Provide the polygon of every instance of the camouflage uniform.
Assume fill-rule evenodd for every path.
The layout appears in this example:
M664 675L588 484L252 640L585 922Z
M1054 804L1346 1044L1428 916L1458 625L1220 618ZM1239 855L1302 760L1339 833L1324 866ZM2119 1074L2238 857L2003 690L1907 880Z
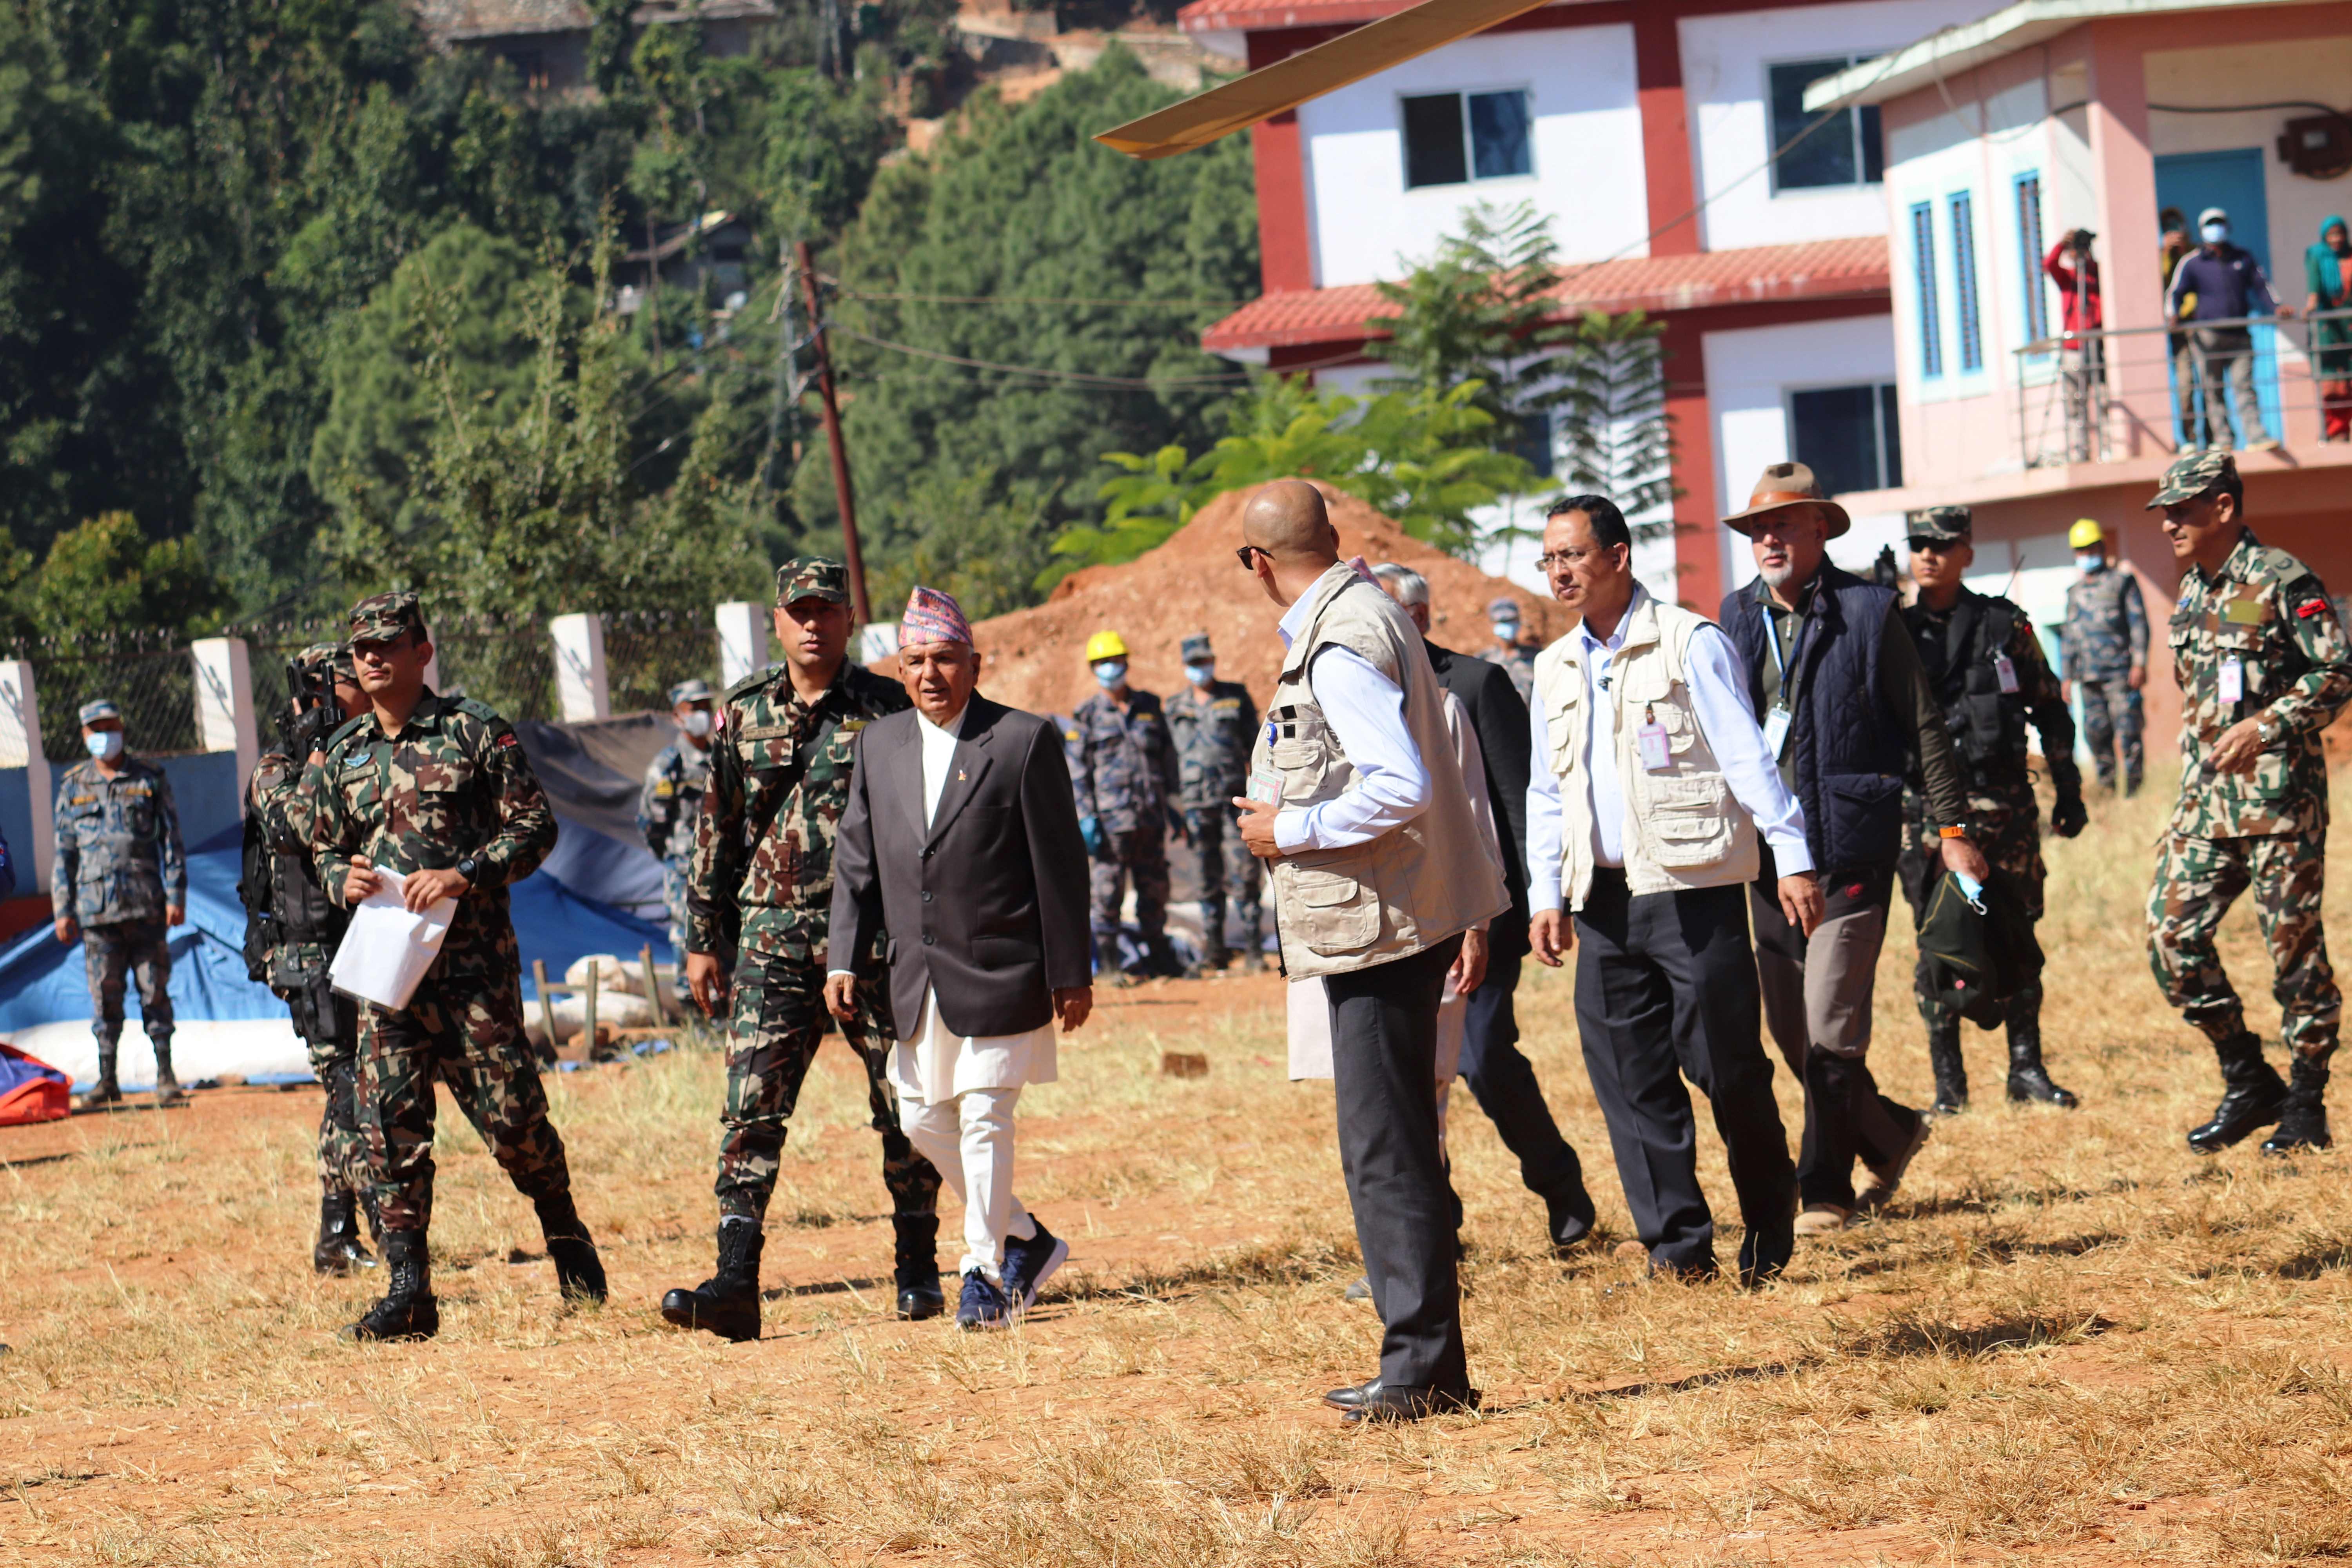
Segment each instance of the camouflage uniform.
M88 985L93 1006L92 1031L99 1047L100 1089L112 1092L127 976L137 983L145 1030L155 1050L159 1089L175 1085L170 1053L175 1020L170 997L167 908L185 904L186 869L172 790L163 770L125 752L110 780L93 759L68 768L58 783L54 808L53 908L80 926ZM82 710L83 723L119 715L110 702L92 702Z
M1484 660L1502 666L1507 670L1523 703L1532 703L1534 658L1538 649L1527 647L1514 637L1501 639L1477 655ZM1516 600L1502 596L1491 602L1488 607L1489 622L1497 627L1507 625L1515 629L1520 624L1521 612Z
M1117 973L1120 909L1126 882L1133 879L1139 929L1149 965L1166 964L1165 910L1170 890L1166 843L1171 803L1180 787L1174 747L1159 698L1130 687L1124 706L1102 690L1077 706L1071 727L1073 789L1078 816L1097 823L1101 846L1090 864L1091 926L1100 970L1108 975Z
M373 711L337 730L302 785L314 800L313 841L320 881L339 904L354 855L397 873L453 868L468 878L438 957L404 1010L368 1005L358 1009L362 1120L384 1232L422 1234L429 1227L434 1187L435 1078L444 1083L516 1187L539 1205L543 1224L557 1204L568 1212L570 1178L563 1143L550 1122L536 1056L523 1033L518 943L508 910L507 887L538 868L556 842L556 821L512 727L483 702L440 696L427 689L397 734L386 736ZM352 640L389 639L424 625L415 595L399 592L363 600L352 615Z
M2040 809L2029 767L2028 721L2040 735L2043 763L2056 795L2059 826L2081 811L2082 778L2074 755L2074 727L2056 676L2050 668L2032 623L2011 600L1962 588L1953 608L1939 612L1916 602L1902 612L1932 690L1942 706L1967 786L1969 837L1991 865L2012 878L2031 920L2042 918L2046 871L2040 849ZM1897 876L1918 924L1943 874L1941 841L1919 773L1906 778L1905 819ZM1966 1101L1966 1079L1959 1057L1959 1015L1940 1000L1925 957L1915 966L1915 998L1927 1029L1941 1110L1956 1110ZM2044 992L2038 979L2011 995L2005 1012L2012 1072L2011 1099L2038 1098L2071 1105L2068 1093L2020 1093L2021 1084L2047 1080L2041 1065L2039 1015ZM1969 508L1939 505L1911 515L1908 537L1948 543L1967 542L1973 528Z
M2115 787L2117 749L2120 745L2125 793L2137 792L2144 772L2142 694L2127 681L2130 669L2147 666L2148 628L2141 591L2134 574L2116 563L2097 573L2079 577L2069 588L2060 641L2063 672L2081 695L2084 736L2102 787Z
M1213 680L1205 691L1190 684L1167 702L1164 710L1179 769L1178 798L1195 854L1208 957L1213 966L1224 956L1228 895L1238 908L1244 953L1255 959L1260 949L1260 863L1242 841L1232 800L1244 794L1258 715L1247 689L1236 682ZM1212 651L1205 637L1186 638L1182 651L1187 664L1208 661Z
M656 755L644 775L635 823L650 851L662 865L664 891L671 947L681 964L688 950L688 890L697 831L711 764L710 744L698 745L683 734ZM683 684L671 692L673 708L685 701L709 700L709 688L698 680Z
M752 676L724 693L688 879L687 951L723 956L735 951L723 1133L715 1184L722 1216L761 1220L772 1196L788 1122L811 1062L831 1020L823 1001L835 839L852 774L855 737L869 721L911 706L902 688L847 659L814 705L802 700L784 668ZM940 1176L904 1134L886 1072L894 1039L879 952L840 956L858 973L859 1016L843 1029L867 1072L873 1123L883 1142L883 1177L902 1229L934 1226ZM846 601L845 570L831 561L802 557L779 569L779 603L806 595Z

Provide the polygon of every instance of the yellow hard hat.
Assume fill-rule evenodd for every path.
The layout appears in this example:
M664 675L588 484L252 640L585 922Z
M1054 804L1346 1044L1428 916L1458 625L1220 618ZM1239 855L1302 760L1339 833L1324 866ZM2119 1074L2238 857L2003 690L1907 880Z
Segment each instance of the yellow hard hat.
M2105 538L2103 528L2096 521L2085 518L2074 522L2068 536L2070 548L2078 551L2103 544Z
M1105 659L1128 658L1129 650L1118 633L1109 630L1102 630L1093 635L1087 645L1085 658L1089 664Z

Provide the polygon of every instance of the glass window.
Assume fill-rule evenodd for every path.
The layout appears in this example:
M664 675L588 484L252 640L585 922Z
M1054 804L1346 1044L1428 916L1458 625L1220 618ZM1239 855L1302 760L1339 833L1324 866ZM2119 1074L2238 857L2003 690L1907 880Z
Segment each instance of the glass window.
M1404 98L1402 103L1407 187L1464 183L1468 179L1463 137L1461 95L1451 93Z
M1920 334L1920 373L1923 378L1939 377L1942 373L1939 309L1932 209L1927 204L1916 204L1910 208L1916 310Z
M1828 493L1834 495L1900 486L1902 472L1893 386L1887 384L1804 390L1789 395L1790 440L1796 460L1809 466Z
M1513 91L1469 94L1467 100L1469 135L1474 175L1480 179L1528 174L1531 172L1530 123L1527 93Z
M1402 99L1407 188L1528 174L1532 172L1531 119L1527 92L1516 89L1467 94L1447 93Z
M1845 56L1770 66L1768 74L1775 190L1877 184L1884 174L1878 109L1874 106L1834 110L1823 115L1808 115L1801 105L1805 89L1815 81L1848 68L1858 57Z
M1538 410L1517 415L1517 429L1511 451L1526 461L1538 478L1551 478L1555 470L1552 420L1549 412Z
M1973 233L1972 198L1965 193L1953 195L1948 201L1955 259L1955 292L1960 369L1964 374L1983 369L1979 294Z
M2024 324L2027 342L2037 342L2048 336L2048 314L2042 262L2045 251L2041 207L2041 189L2038 174L2026 174L2016 178L2015 192L2020 253L2024 304Z

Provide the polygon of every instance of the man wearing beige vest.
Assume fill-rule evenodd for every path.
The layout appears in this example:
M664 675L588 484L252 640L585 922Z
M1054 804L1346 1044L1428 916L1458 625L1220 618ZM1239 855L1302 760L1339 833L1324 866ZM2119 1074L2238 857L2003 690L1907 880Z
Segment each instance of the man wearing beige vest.
M1485 847L1444 725L1442 689L1412 621L1369 577L1339 562L1338 536L1313 486L1288 479L1261 489L1244 511L1240 560L1285 614L1278 627L1286 652L1255 751L1249 796L1235 799L1244 843L1268 863L1285 966L1293 978L1322 977L1330 1014L1339 1147L1367 1277L1385 1332L1378 1376L1324 1396L1349 1423L1409 1420L1475 1405L1463 1343L1454 1213L1433 1091L1441 996L1450 974L1465 994L1479 984L1483 952L1464 956L1463 933L1509 907L1501 872Z
M1793 1250L1796 1180L1761 1039L1760 992L1748 932L1747 884L1758 875L1759 833L1780 858L1779 897L1788 919L1809 931L1822 910L1799 808L1782 782L1748 700L1735 649L1720 629L1694 612L1655 600L1632 574L1630 531L1619 508L1601 495L1561 499L1548 517L1541 563L1556 596L1581 620L1535 659L1528 815L1532 951L1552 967L1574 948L1579 1036L1636 1230L1654 1271L1698 1279L1717 1273L1712 1214L1696 1179L1695 1120L1685 1076L1708 1095L1744 1223L1738 1264L1743 1283L1758 1284L1783 1271Z

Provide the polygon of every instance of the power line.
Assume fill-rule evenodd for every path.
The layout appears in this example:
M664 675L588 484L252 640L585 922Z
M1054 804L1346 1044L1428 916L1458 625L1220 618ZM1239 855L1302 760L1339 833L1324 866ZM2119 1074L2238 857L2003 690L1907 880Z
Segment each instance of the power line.
M1244 300L1152 300L1101 298L1066 298L980 295L963 296L935 294L866 291L845 287L837 279L820 277L840 298L866 301L911 302L963 305L1020 305L1181 310L1208 309L1234 310L1254 301Z

